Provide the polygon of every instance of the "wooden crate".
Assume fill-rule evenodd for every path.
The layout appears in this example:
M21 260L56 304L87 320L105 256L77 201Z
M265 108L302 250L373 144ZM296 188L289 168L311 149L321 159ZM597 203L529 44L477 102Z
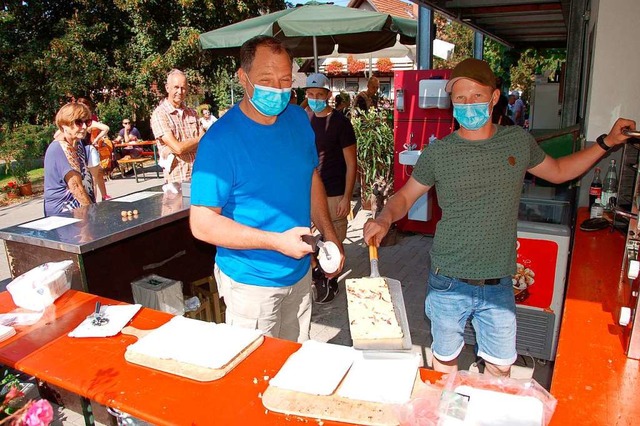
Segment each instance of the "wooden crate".
M217 287L214 276L209 276L190 283L190 288L192 295L197 296L201 299L202 306L205 304L204 300L207 300L206 304L208 305L211 313L213 322L218 323L223 323L225 320L225 313L226 307L224 303L221 299Z
M200 301L200 307L194 311L185 312L185 316L189 318L196 319L208 322L213 322L212 309L212 305L209 297L204 293L202 289L196 288L193 296L197 296Z

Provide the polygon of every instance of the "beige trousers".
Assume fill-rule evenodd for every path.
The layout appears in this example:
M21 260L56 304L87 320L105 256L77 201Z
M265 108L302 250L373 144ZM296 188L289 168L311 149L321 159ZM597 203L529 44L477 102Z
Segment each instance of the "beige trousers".
M336 217L336 209L338 204L342 200L343 196L327 197L329 211L331 219L337 235L339 241L342 242L346 239L348 221L347 223L347 217L339 218Z
M215 264L214 273L220 295L224 299L226 306L226 323L246 328L262 330L266 335L302 343L309 339L311 316L311 270L299 281L292 286L282 287L266 287L244 284L233 280L223 272Z

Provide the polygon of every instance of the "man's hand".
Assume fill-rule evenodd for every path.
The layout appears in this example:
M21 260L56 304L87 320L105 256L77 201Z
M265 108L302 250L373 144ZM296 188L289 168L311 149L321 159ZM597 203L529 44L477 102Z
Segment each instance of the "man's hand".
M336 216L337 218L341 218L346 217L349 213L351 207L350 202L348 198L343 196L341 200L336 207Z
M303 235L311 235L311 230L307 227L294 227L280 234L279 233L278 250L285 255L297 259L299 259L313 252L312 248L313 247L302 240Z
M610 147L612 147L626 142L626 140L630 137L623 134L622 131L626 129L632 130L636 130L636 125L635 121L627 119L622 118L618 118L608 135L605 138L605 144Z
M364 224L363 231L363 235L365 242L369 245L373 245L379 247L380 243L384 237L388 232L391 224L387 222L380 219L370 219Z

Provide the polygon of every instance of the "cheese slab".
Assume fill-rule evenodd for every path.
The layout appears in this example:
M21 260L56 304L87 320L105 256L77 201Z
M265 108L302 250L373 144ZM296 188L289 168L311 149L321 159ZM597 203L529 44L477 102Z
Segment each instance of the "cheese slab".
M182 317L175 317L159 328L147 332L135 334L140 336L138 341L128 347L125 353L125 359L134 363L201 381L215 380L222 377L260 345L264 339L261 331L241 328L223 324L210 323ZM127 332L126 328L123 333Z
M349 323L354 347L367 346L377 343L383 346L387 345L393 347L402 346L404 333L400 325L389 287L385 278L372 278L347 279L346 283Z
M308 340L303 343L301 348L290 356L276 375L270 380L269 385L289 390L315 395L329 395L333 393L351 366L357 354L353 348L345 346Z

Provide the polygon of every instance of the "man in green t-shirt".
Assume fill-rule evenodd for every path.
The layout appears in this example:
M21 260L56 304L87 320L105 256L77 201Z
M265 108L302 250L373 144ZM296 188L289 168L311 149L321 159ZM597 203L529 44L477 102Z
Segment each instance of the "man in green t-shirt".
M516 310L511 278L516 266L517 213L525 171L553 183L565 182L583 174L613 146L624 143L627 138L621 131L625 128L635 129L635 121L618 118L609 134L598 138L597 144L558 160L545 155L531 135L518 126L504 127L492 124L490 118L493 107L499 100L500 92L495 85L496 78L486 62L471 58L463 61L455 67L445 88L452 98L454 115L461 128L443 139L430 143L423 151L408 182L391 198L377 218L364 225L364 240L378 246L392 223L404 217L416 200L435 185L443 216L437 226L433 243L425 311L431 322L433 364L436 371L453 372L457 371L457 359L464 345L464 327L470 317L475 330L479 356L483 358L489 374L508 377L512 363L516 360Z

